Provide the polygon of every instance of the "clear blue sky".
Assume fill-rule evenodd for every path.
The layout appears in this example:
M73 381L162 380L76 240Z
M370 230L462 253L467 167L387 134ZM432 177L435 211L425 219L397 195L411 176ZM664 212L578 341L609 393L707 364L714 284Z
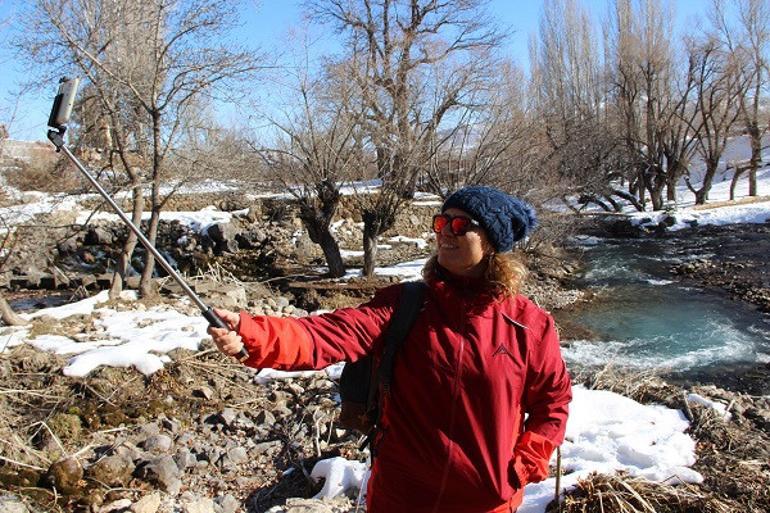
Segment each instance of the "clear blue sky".
M234 40L240 38L273 54L278 54L287 48L290 40L298 33L320 33L315 27L309 26L303 18L299 0L247 0L242 13L243 27L233 35ZM538 0L490 0L490 10L495 20L503 27L511 31L505 49L511 57L523 66L527 67L528 37L537 31L539 17L543 2ZM0 0L0 123L8 123L16 101L19 81L23 79L21 65L7 47L8 42L12 35L14 13L18 13L23 0ZM45 139L45 126L52 97L56 89L56 84L50 84L50 94L33 93L25 95L18 103L14 120L10 127L11 137L18 139ZM709 0L673 0L678 27L686 27L695 15L705 12ZM582 4L589 7L596 16L603 16L606 11L607 0L584 0ZM318 47L335 49L334 41L321 41L316 43Z

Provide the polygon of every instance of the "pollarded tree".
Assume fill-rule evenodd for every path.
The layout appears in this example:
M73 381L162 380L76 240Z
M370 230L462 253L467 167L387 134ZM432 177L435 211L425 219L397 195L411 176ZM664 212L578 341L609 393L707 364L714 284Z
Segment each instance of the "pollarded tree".
M300 209L299 216L312 241L320 246L324 254L331 278L344 276L345 269L338 244L330 227L342 197L341 188L349 181L360 165L362 157L358 140L359 125L350 84L338 74L332 72L315 79L310 79L303 71L291 100L295 108L284 111L280 118L274 116L268 117L275 133L272 143L254 147L267 166L270 178L296 199Z
M318 19L331 22L346 36L345 56L340 63L365 108L359 122L362 128L362 149L381 184L377 194L357 195L364 222L364 275L372 276L376 259L377 237L391 227L402 204L413 195L416 182L430 160L436 135L458 120L452 114L485 80L494 70L490 53L502 40L485 14L483 0L455 0L440 2L433 0L310 0L310 12Z

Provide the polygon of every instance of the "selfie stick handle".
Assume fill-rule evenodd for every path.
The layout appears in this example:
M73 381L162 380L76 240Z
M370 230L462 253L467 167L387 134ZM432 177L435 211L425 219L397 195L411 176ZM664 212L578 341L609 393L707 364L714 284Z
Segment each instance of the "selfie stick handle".
M96 179L79 161L64 144L63 134L64 130L48 130L48 138L56 147L57 151L62 151L76 166L82 174L86 177L113 209L121 219L137 237L143 246L152 253L156 260L167 273L181 286L183 290L193 301L201 311L204 318L209 322L210 326L230 330L229 326L214 312L212 308L206 305L136 226L132 222L99 183ZM250 355L243 346L236 357L241 363L248 359Z

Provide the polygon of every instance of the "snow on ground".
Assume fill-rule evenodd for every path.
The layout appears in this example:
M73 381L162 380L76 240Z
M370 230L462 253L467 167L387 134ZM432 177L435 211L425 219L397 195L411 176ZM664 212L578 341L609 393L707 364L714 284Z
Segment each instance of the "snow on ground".
M623 471L657 481L673 483L681 482L696 483L703 479L698 473L689 468L695 461L695 442L684 432L689 425L681 412L657 405L642 405L628 398L610 392L589 390L575 385L565 443L562 447L563 486L569 490L581 478L594 471L609 473ZM59 319L74 315L93 315L95 319L95 332L71 337L60 335L31 336L25 327L8 327L0 329L0 353L10 347L26 343L38 349L72 356L63 373L73 376L86 376L99 366L127 367L132 365L147 376L159 370L170 358L165 354L178 347L196 351L206 336L207 323L201 316L184 314L167 305L122 311L102 306L108 295L104 292L92 297L69 305L41 310L25 317L30 318L46 315ZM313 472L313 476L326 478L325 486L317 497L337 495L365 485L365 464L336 458L319 462ZM523 513L541 513L553 495L554 482L552 478L543 482L527 485L525 504L518 510ZM291 373L263 369L255 378L257 384L292 376L311 374L313 372ZM334 379L338 378L343 364L337 364L324 371ZM699 402L713 402L699 396L690 395L689 400ZM421 268L422 261L403 265ZM123 299L130 300L134 297L128 294ZM393 266L403 271L404 266Z
M422 279L422 270L428 258L423 258L415 260L401 263L387 267L375 267L374 274L378 276L395 276L400 277L402 281L413 281ZM362 269L347 269L345 276L341 279L345 280L362 276Z
M161 212L160 219L167 222L173 221L177 221L181 224L189 227L199 233L203 233L210 227L215 224L228 224L234 216L247 214L247 209L229 212L218 210L215 206L210 206L198 211L165 211ZM101 211L92 215L91 212L81 212L76 219L76 224L83 224L87 222L90 215L90 221L102 221L119 222L120 220L117 214ZM150 219L151 212L144 212L142 218L145 222ZM127 213L130 219L131 214Z

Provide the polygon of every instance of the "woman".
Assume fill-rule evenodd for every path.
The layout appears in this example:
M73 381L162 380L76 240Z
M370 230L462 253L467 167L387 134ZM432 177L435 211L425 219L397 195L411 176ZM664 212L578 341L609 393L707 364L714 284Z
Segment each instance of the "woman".
M531 206L494 188L477 186L463 188L450 196L432 222L436 238L436 255L428 261L423 272L428 287L425 304L396 357L391 391L382 403L381 427L374 444L377 453L367 491L368 513L433 512L483 513L515 511L522 500L524 484L545 479L552 450L563 440L571 392L570 380L560 353L558 338L551 316L517 292L525 270L510 254L515 242L525 237L536 223ZM244 344L250 353L247 365L287 370L320 369L339 361L353 361L370 352L377 354L382 345L381 336L399 299L400 285L383 288L365 305L301 319L260 317L217 310L232 330L208 329L221 352L235 356Z

